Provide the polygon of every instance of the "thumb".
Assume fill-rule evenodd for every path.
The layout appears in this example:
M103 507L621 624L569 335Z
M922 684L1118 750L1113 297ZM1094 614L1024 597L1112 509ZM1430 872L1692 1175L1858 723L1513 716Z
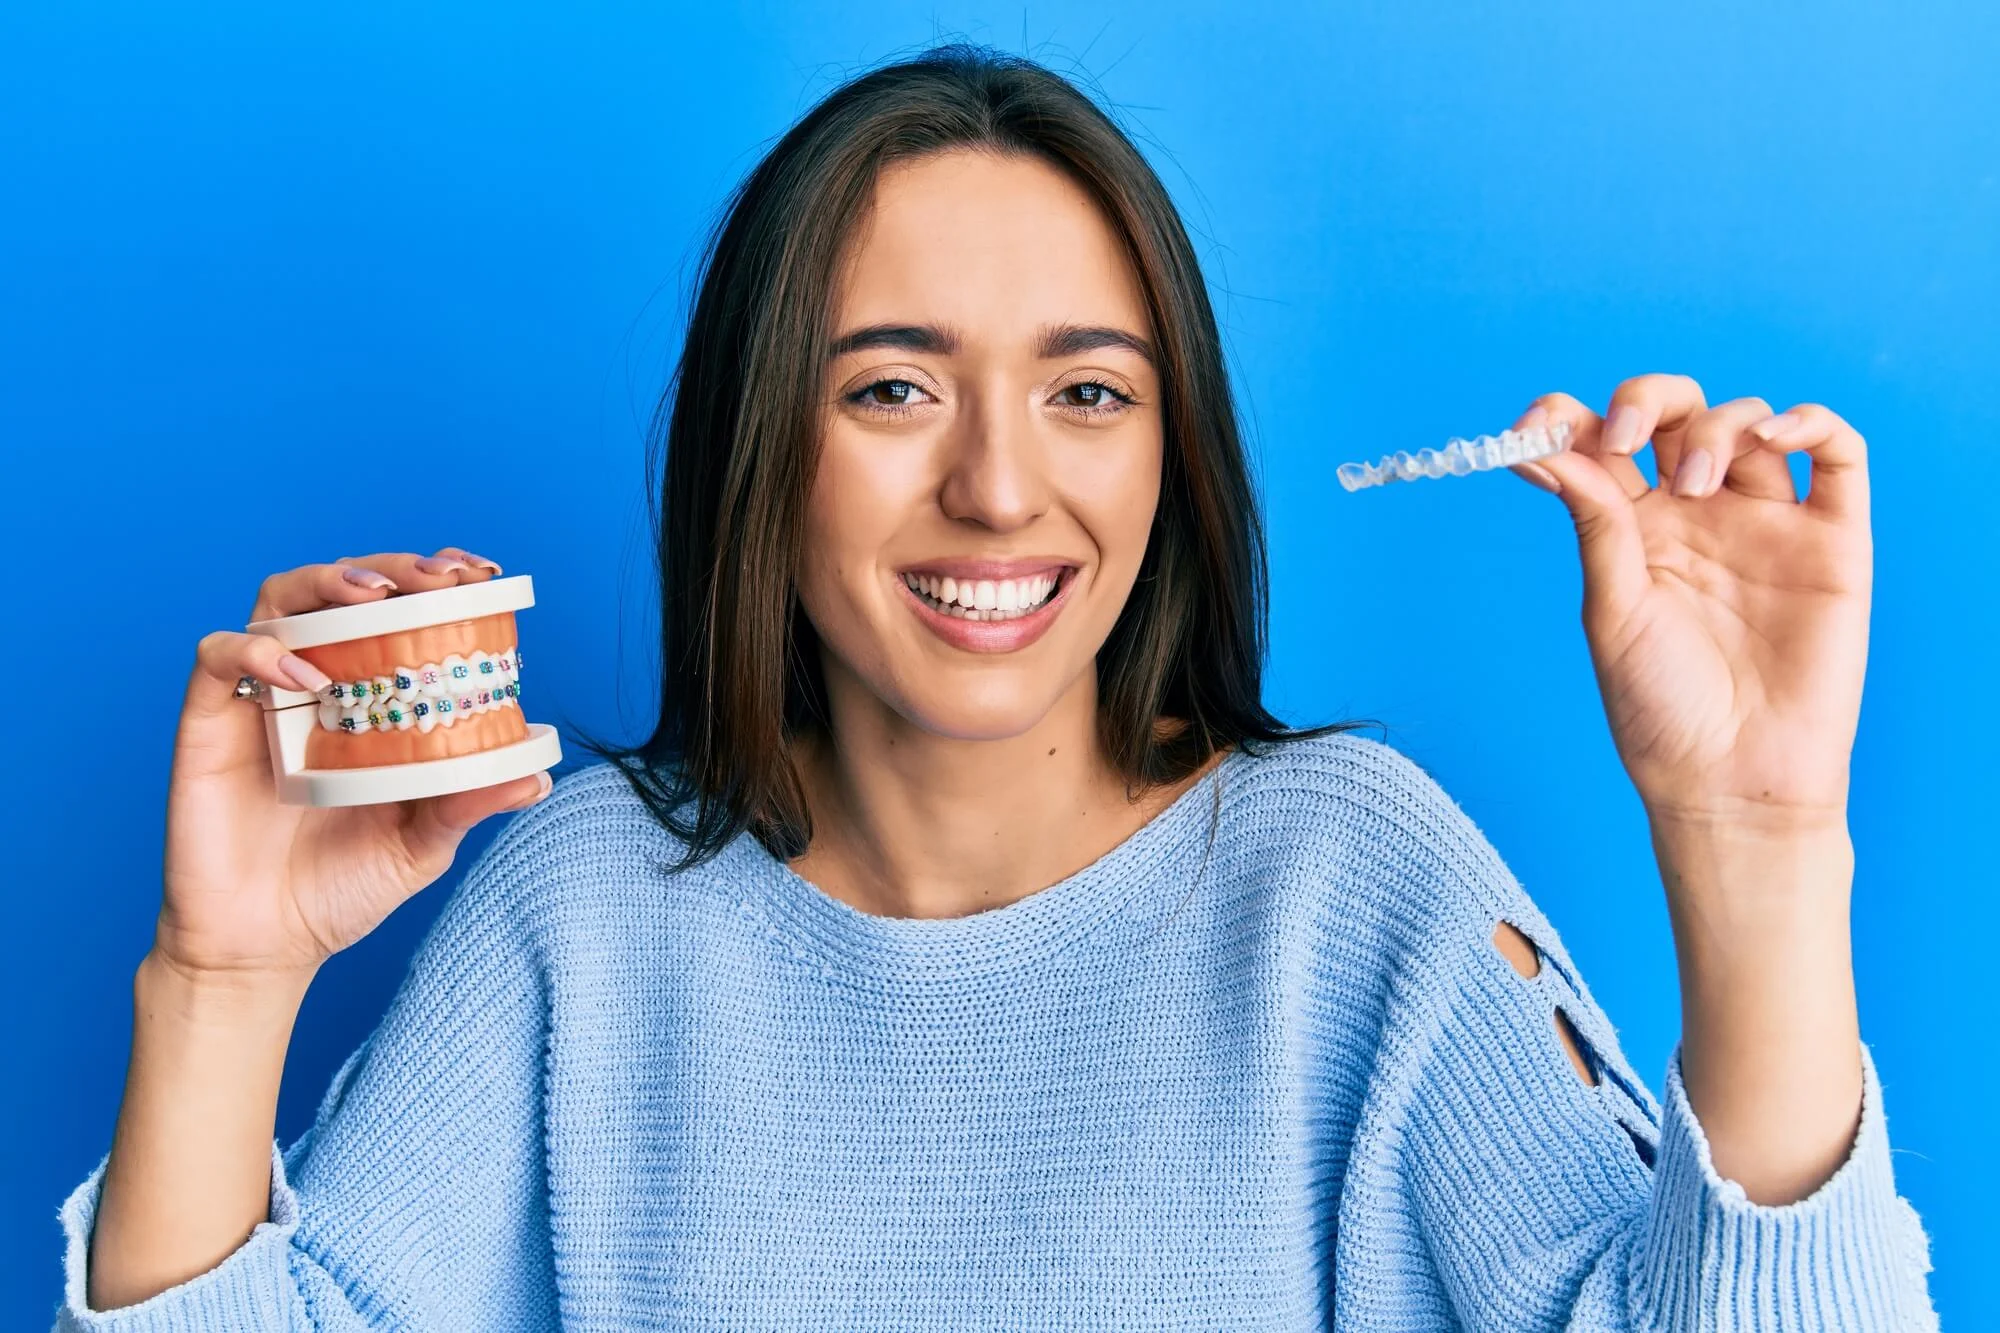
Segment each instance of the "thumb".
M479 822L497 813L525 808L545 798L553 787L553 780L546 771L487 786L416 801L406 821L405 840L417 864L448 864L466 833Z
M1646 556L1636 506L1621 484L1595 457L1572 450L1563 450L1536 460L1539 466L1556 482L1556 494L1570 513L1577 535L1584 579L1584 614L1586 622L1605 623L1637 603L1650 585Z

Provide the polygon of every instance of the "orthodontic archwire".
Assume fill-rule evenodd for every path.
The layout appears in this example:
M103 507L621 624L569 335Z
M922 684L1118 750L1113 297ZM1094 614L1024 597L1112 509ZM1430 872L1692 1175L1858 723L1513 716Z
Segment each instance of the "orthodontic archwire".
M1482 435L1471 441L1453 436L1442 449L1427 448L1384 456L1379 463L1352 462L1339 465L1336 476L1348 492L1393 482L1461 475L1535 460L1568 449L1573 428L1566 420L1525 431L1506 430L1497 435Z

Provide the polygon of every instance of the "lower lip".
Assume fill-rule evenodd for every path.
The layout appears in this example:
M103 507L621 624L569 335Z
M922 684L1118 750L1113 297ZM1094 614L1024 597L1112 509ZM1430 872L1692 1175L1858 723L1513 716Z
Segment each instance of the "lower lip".
M1018 650L1032 644L1046 632L1070 594L1078 571L1072 567L1061 576L1061 585L1049 599L1027 615L996 621L975 621L945 614L934 609L898 575L894 580L922 622L934 633L951 645L966 651L982 653L1004 653Z

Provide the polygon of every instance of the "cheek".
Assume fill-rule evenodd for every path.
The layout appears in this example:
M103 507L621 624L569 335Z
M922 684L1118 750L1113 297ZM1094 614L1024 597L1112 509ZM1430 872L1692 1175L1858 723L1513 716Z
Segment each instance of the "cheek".
M851 600L862 591L860 581L875 577L875 561L897 531L912 501L905 493L910 488L895 459L881 456L888 451L866 447L874 441L848 439L838 427L829 429L808 494L798 579L802 605L818 626L852 616Z
M1100 581L1111 584L1127 582L1137 574L1153 524L1161 492L1161 445L1156 431L1132 439L1128 448L1084 453L1068 471L1064 489L1075 514L1096 545L1101 562Z

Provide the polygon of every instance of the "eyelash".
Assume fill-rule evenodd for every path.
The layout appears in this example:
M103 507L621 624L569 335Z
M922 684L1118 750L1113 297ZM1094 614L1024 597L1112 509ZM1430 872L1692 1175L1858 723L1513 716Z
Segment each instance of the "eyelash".
M1135 404L1136 399L1101 381L1085 380L1063 385L1058 394L1086 386L1096 387L1117 406L1105 405L1060 404L1061 409L1076 415L1093 417L1113 415ZM902 384L918 392L925 392L912 381L896 377L886 377L865 385L846 396L846 401L871 412L886 416L902 416L914 410L913 404L887 404L868 400L870 395L881 386Z

